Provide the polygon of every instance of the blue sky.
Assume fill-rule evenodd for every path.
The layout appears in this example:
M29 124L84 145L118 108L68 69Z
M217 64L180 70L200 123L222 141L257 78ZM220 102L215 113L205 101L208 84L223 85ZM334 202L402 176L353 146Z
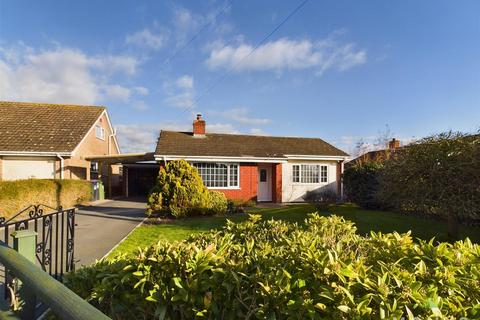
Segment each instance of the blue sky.
M480 1L309 1L271 37L251 54L254 47L284 19L301 1L14 1L0 0L0 100L11 100L106 105L117 129L122 149L127 152L152 150L159 129L189 130L195 113L202 112L207 122L207 130L221 132L320 137L350 152L361 138L370 144L388 126L395 137L406 140L450 129L472 132L480 127Z

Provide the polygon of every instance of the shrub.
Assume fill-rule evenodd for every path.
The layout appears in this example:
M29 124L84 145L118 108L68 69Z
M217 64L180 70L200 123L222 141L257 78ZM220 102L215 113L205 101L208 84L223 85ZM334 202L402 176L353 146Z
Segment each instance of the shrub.
M346 195L349 200L364 208L371 209L376 209L381 207L381 205L377 195L379 190L379 178L384 164L380 162L370 161L355 164L355 165L344 170L343 181Z
M310 203L314 205L318 210L323 211L327 210L330 205L336 203L338 200L338 195L336 191L331 188L327 188L322 190L316 190L307 192L304 198L305 201Z
M380 198L400 211L440 216L449 219L449 236L456 239L458 231L457 225L459 220L472 219L480 219L480 135L474 136L467 136L461 133L447 132L422 139L410 145L399 153L390 161L386 162L385 169L380 181Z
M214 195L205 187L201 178L196 169L191 166L184 160L169 161L165 168L161 168L156 185L152 189L148 197L147 211L147 215L157 214L166 215L170 215L176 218L194 215L200 215L220 213L225 213L227 204L226 198L219 195Z
M209 194L209 209L212 214L225 214L227 210L227 204L228 204L226 196L222 193L221 192L211 191Z
M66 284L81 296L114 319L190 319L197 318L220 319L383 319L444 318L478 318L480 314L480 247L467 240L452 244L421 241L414 243L410 235L372 233L369 237L357 236L354 224L336 216L324 217L315 214L306 220L305 229L296 224L279 221L260 221L260 216L250 216L248 221L237 224L230 222L221 230L193 236L184 241L172 243L162 242L139 251L135 257L118 257L112 261L101 261L67 276Z
M82 180L76 180L36 179L26 179L28 180L4 181L0 181L0 216L9 217L26 207L33 204L44 204L48 206L56 208L60 206L69 207L88 201L92 200L92 188L90 182Z

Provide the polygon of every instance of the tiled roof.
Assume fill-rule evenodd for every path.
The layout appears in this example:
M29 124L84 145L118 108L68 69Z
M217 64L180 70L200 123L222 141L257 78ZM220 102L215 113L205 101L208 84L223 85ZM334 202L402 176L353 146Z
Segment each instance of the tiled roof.
M335 156L347 156L347 154L321 139L317 138L308 138L286 137L263 136L222 134L208 134L204 137L194 137L192 133L187 132L161 131L157 145L155 155L197 156L257 157L276 158L283 157L287 155Z
M39 152L72 152L88 132L105 109L104 107L92 106L71 105L0 101L0 151Z

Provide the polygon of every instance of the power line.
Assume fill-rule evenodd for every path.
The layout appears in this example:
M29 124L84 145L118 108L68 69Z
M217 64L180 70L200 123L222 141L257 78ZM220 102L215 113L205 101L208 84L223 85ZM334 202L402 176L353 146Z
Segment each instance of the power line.
M215 88L218 84L222 82L244 61L249 57L262 45L276 32L292 17L310 0L304 0L279 23L274 29L265 36L262 40L257 43L253 49L236 64L230 68L207 88L204 92L200 95L188 106L183 110L175 120L182 116L186 112L192 109L198 102L202 98Z

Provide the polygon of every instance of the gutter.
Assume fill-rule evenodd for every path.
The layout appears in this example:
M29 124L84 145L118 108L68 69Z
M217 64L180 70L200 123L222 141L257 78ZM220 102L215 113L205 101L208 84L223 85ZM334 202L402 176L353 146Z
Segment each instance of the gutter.
M0 155L5 156L46 156L55 157L58 155L69 157L73 153L69 152L46 152L26 151L0 151Z

